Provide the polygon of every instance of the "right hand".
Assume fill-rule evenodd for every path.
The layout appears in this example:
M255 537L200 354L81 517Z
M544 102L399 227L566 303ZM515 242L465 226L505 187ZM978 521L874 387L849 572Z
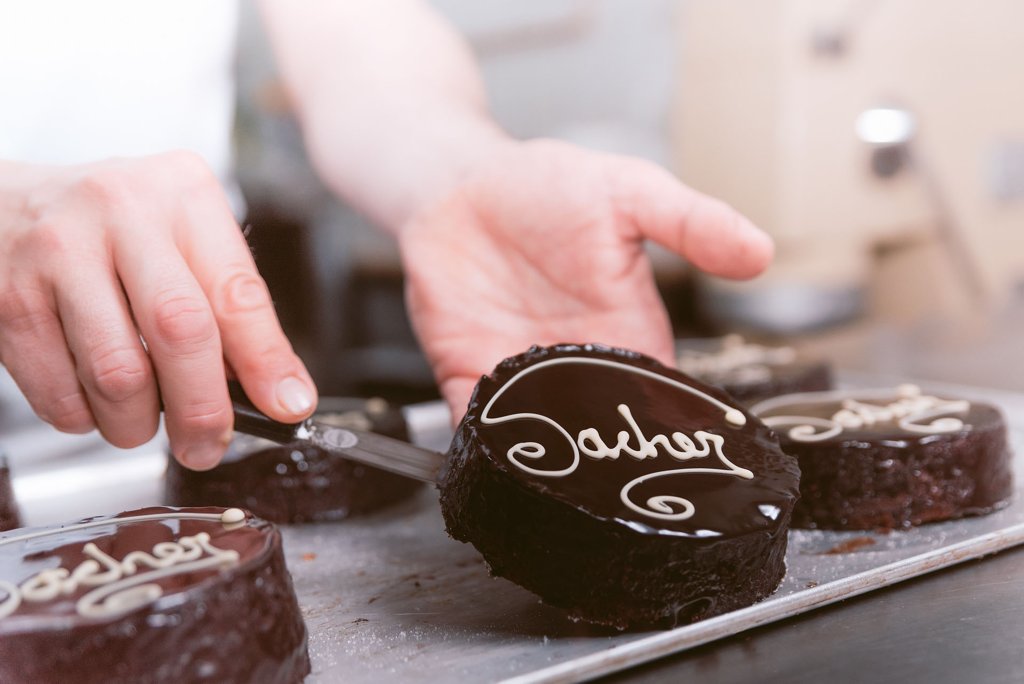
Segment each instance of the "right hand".
M309 415L315 407L317 390L281 330L268 293L216 177L199 157L182 151L141 158L112 160L78 166L56 167L0 162L0 358L38 415L62 431L80 433L98 428L105 438L118 447L134 447L152 438L159 424L159 399L163 400L167 433L175 456L187 467L205 469L216 465L232 435L232 413L225 380L227 367L233 370L254 404L277 421L295 422Z
M668 172L646 161L591 151L554 140L502 143L489 148L447 196L415 214L399 234L406 269L407 299L412 320L456 421L463 415L475 384L499 362L536 344L545 345L568 342L596 342L643 352L667 364L674 364L674 346L669 318L657 290L643 242L648 239L659 242L705 272L736 279L754 277L769 265L774 251L770 238L730 207L683 185Z

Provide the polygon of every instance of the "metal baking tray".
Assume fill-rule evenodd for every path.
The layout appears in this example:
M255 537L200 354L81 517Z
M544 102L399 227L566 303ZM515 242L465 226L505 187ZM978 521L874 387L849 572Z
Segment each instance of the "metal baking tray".
M1024 482L1021 478L1011 505L991 515L886 534L791 531L786 576L776 594L756 605L671 631L617 633L571 622L558 610L544 605L533 594L505 580L491 578L473 547L450 540L444 532L435 491L427 488L411 500L377 514L337 523L284 527L286 555L309 631L313 672L309 682L443 682L454 681L565 682L596 677L712 641L1024 542ZM40 426L0 437L16 464L15 488L28 524L44 524L160 503L163 448L156 442L128 454L105 447L94 438L55 437L47 428ZM1024 394L922 383L928 391L958 395L999 405L1008 417L1018 473L1024 473ZM446 411L439 405L421 405L408 410L416 442L443 449L449 436ZM35 443L42 460L30 458ZM74 452L74 458L56 458L56 454Z

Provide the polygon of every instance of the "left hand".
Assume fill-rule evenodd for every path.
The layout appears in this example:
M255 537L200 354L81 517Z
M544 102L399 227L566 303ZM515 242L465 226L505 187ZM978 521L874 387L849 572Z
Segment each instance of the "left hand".
M674 363L671 328L642 243L647 238L659 243L709 274L738 279L755 277L770 263L774 251L770 238L729 206L686 187L666 171L642 160L597 153L554 141L508 142L492 149L442 200L415 214L398 235L407 277L407 298L412 321L455 419L461 418L475 383L501 360L537 344L597 342L641 351L669 364Z

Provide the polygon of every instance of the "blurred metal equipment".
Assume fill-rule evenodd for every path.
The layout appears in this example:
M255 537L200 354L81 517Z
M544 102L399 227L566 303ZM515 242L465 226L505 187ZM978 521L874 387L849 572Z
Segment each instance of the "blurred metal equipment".
M921 180L934 214L934 224L941 244L965 291L979 305L984 305L984 288L979 265L971 258L967 241L947 201L947 191L924 159L916 152L912 143L917 128L915 116L905 109L889 106L865 110L857 118L855 126L857 136L871 148L871 170L880 178L891 178L907 167Z
M727 325L784 333L835 324L866 313L876 320L911 321L961 315L1006 304L1024 277L1024 92L1017 86L1024 70L1024 4L1008 0L969 5L955 0L909 0L888 4L877 0L688 0L681 15L680 91L674 118L675 153L682 180L735 205L775 237L778 261L763 278L744 286L705 278L699 283L703 307Z
M906 110L894 107L879 107L866 110L857 117L855 125L857 136L865 143L872 147L871 169L879 178L888 178L895 175L905 167L909 150L908 146L916 129L916 121L912 114Z
M882 149L893 147L903 147L909 143L917 129L916 118L907 110L895 107L878 107L866 110L857 117L855 127L858 137L864 142L871 145L875 145Z

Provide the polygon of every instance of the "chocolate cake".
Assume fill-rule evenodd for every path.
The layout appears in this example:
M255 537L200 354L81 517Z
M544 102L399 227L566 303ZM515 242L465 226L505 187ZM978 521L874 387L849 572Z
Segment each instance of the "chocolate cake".
M790 346L771 347L748 342L738 335L728 335L720 338L679 340L677 344L677 369L709 384L725 389L732 396L747 405L762 399L787 393L826 390L832 388L831 369L827 363L801 359Z
M237 509L205 508L181 509L154 507L49 527L28 528L0 535L0 682L103 684L118 682L148 682L299 683L309 671L305 629L282 552L280 535L273 525Z
M419 483L390 473L328 454L306 442L282 445L259 438L240 434L235 436L222 463L212 470L199 472L186 469L169 456L165 482L165 500L171 505L236 505L245 507L262 517L277 523L295 523L336 520L375 510L407 498L419 489ZM323 398L316 416L317 420L343 427L375 432L408 441L408 430L401 411L381 399Z
M1004 419L996 407L961 399L930 396L911 384L894 389L870 391L838 391L787 395L760 402L750 409L779 432L783 449L798 458L802 472L800 501L793 515L793 527L843 530L898 529L930 522L988 513L1006 504L1012 492L1011 456Z
M772 594L783 576L788 522L797 497L799 472L795 460L780 450L774 433L723 393L638 353L595 345L562 345L532 349L505 361L479 382L456 434L440 482L442 511L450 536L476 545L494 574L516 582L577 619L615 627L670 627L745 606Z
M6 458L0 453L0 531L11 529L21 526L20 519L10 479L10 472L8 467Z

